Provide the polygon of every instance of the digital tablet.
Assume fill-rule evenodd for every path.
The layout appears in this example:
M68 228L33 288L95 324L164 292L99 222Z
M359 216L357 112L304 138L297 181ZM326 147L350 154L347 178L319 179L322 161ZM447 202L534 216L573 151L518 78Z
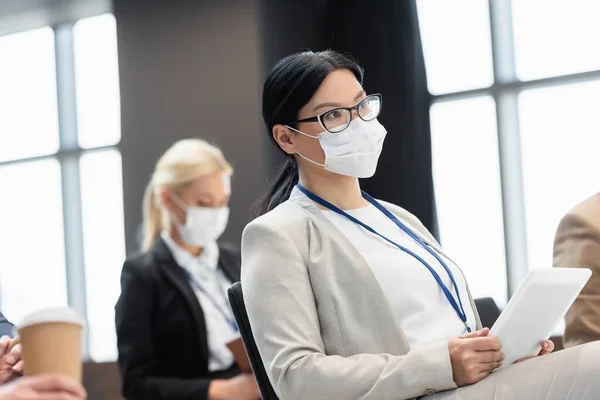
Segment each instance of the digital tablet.
M548 339L585 285L591 275L591 270L580 268L549 268L531 271L525 281L510 300L490 331L490 335L500 339L505 357L502 367L510 365L522 358L538 354L541 349L541 341Z

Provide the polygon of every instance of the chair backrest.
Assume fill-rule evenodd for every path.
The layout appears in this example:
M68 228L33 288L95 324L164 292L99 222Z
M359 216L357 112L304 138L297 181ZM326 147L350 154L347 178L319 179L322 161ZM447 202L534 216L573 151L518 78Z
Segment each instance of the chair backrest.
M501 311L496 304L493 298L488 297L484 298L475 299L474 301L482 323L483 327L491 328L496 321L500 315Z
M88 362L83 363L83 384L88 394L88 400L123 400L121 393L121 384L118 366L115 362L102 363Z
M228 291L228 295L231 307L241 335L242 340L263 400L279 400L271 385L254 339L247 313L245 306L241 283L236 281Z

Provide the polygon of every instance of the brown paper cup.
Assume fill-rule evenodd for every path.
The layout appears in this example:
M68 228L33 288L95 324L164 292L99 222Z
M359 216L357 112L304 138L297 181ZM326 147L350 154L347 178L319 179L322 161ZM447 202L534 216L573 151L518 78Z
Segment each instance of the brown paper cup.
M66 375L80 382L82 378L81 345L81 335L84 323L74 310L67 308L55 308L36 312L27 317L18 329L22 347L22 358L24 362L24 375L31 376L49 373Z

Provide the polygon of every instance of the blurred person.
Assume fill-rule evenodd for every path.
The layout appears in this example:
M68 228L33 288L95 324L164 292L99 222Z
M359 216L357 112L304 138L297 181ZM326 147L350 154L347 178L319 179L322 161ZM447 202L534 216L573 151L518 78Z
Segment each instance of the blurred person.
M600 345L588 344L552 354L553 344L548 340L542 341L539 355L498 370L503 361L502 344L482 327L463 273L416 217L396 205L379 201L361 191L359 179L373 176L387 132L377 119L382 108L382 95L366 93L362 86L363 70L356 62L334 51L296 53L281 60L268 75L263 90L263 117L269 133L286 158L286 163L258 210L261 215L245 228L242 241L242 283L246 307L257 346L275 391L281 399L342 400L399 400L431 395L430 399L495 400L543 398L547 400L597 399L600 392ZM380 171L390 175L390 185L397 171Z
M21 345L18 338L13 338L13 326L0 312L0 331L3 335L0 339L0 400L18 400L22 399L33 400L70 400L85 399L87 396L84 388L77 382L70 378L57 375L46 375L34 377L19 378L22 374L24 365L21 356Z
M82 400L87 398L86 392L82 385L71 378L59 375L40 375L40 376L20 378L10 383L6 384L0 386L0 400Z
M202 400L207 399L255 400L260 397L253 375L242 373L234 362L234 357L225 344L240 337L225 292L231 284L239 280L240 268L239 250L231 245L216 243L228 223L231 167L218 148L198 139L177 141L159 160L146 191L144 201L144 225L143 254L125 261L121 278L122 292L115 308L120 366L124 396L129 400L176 399Z
M592 276L565 316L566 327L563 339L564 347L571 347L600 339L600 193L597 193L576 206L563 217L557 229L554 245L554 267L571 268L589 268L592 272Z

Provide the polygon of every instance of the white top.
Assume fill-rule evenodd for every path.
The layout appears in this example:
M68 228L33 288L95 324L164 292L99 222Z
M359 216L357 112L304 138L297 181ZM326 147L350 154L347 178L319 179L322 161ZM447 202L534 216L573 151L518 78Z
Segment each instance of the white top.
M450 339L465 333L465 326L430 272L420 261L383 239L333 211L323 210L325 215L347 238L357 249L369 265L396 315L411 345L429 343ZM405 233L374 206L370 205L363 208L345 211L371 227L376 231L420 256L437 272L444 283L456 299L456 293L448 274L440 262ZM451 261L440 255L452 272L456 281L469 326L475 330L476 320L469 299L463 274Z
M198 258L192 255L173 241L166 233L162 231L161 235L178 265L186 269L202 286L219 305L220 309L228 314L228 318L234 319L227 297L227 290L232 284L218 267L219 251L218 245L214 242L206 246ZM209 372L228 369L234 362L234 356L225 344L239 337L239 333L233 329L222 313L206 295L194 285L190 284L203 310L207 330L209 353Z

